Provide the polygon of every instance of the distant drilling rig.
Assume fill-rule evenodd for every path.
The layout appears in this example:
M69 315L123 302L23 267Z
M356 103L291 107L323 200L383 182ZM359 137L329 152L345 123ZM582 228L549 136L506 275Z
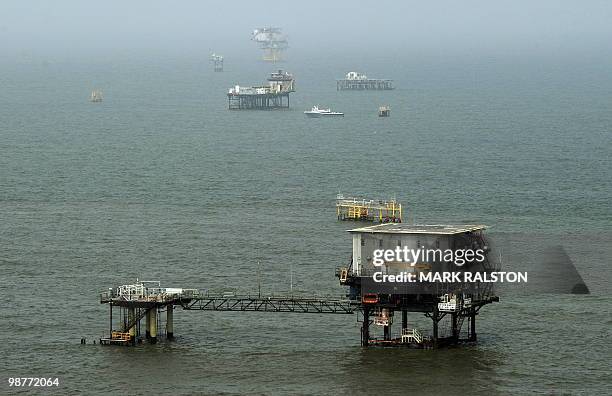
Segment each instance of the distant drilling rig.
M214 71L217 72L222 72L223 70L223 63L224 59L223 56L219 55L215 53L212 53L210 59L214 66Z
M283 33L281 28L269 27L258 28L253 31L252 40L260 44L260 46L264 51L263 61L275 63L283 60L282 55L283 51L288 48L288 43L287 39Z

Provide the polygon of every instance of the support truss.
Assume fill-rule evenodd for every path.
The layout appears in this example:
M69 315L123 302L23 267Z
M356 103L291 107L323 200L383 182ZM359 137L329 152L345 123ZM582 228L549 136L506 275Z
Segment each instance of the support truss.
M189 299L185 299L180 301L181 306L186 310L234 311L288 312L305 313L311 313L352 314L360 309L360 303L354 301L338 299L308 298L290 297L243 297L207 296Z

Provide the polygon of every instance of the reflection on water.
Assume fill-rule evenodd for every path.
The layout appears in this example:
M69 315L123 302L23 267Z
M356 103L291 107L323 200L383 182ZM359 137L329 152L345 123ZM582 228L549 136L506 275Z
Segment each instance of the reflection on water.
M357 350L351 358L347 358L342 367L342 379L348 384L353 384L358 393L369 394L376 392L401 391L418 394L493 394L489 385L491 375L504 358L501 352L490 352L471 347L458 347L458 348L434 350L418 350L398 348L370 348Z

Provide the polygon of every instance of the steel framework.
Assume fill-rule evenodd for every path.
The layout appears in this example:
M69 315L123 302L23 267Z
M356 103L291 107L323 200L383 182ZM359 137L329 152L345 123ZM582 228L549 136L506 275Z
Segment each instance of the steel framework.
M352 314L359 310L361 305L359 302L342 299L311 298L293 297L266 297L234 296L230 297L224 296L206 296L180 300L181 307L186 310L234 311L288 312L305 313L311 313Z

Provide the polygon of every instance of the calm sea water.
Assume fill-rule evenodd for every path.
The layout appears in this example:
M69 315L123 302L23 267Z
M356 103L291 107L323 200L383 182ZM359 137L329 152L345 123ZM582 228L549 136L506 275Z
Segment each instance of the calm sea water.
M0 265L3 303L0 307L2 393L11 392L6 381L11 376L59 377L62 393L342 394L402 393L433 394L611 394L609 337L612 323L610 288L612 161L611 60L506 56L373 58L356 54L345 57L300 59L296 54L281 66L296 74L297 88L290 111L228 111L225 93L230 86L261 83L273 67L250 59L227 59L225 73L213 73L205 57L119 56L98 59L22 57L0 61ZM350 257L349 223L336 222L333 204L337 192L380 197L395 196L408 207L410 222L477 222L491 225L491 235L525 235L525 249L536 251L550 244L562 244L591 290L588 296L557 295L527 296L507 290L500 303L484 308L478 322L478 346L436 351L361 349L356 317L252 313L176 312L176 341L125 349L78 344L81 337L98 338L107 327L107 308L98 303L98 291L140 278L158 280L169 286L254 291L259 261L264 292L287 292L292 271L295 292L342 295L332 271ZM374 77L395 78L397 90L387 92L336 92L335 79L356 68ZM343 119L306 119L301 112L316 104L347 113ZM93 105L86 100L92 87L104 90L105 102ZM377 107L391 105L391 118L378 119Z

